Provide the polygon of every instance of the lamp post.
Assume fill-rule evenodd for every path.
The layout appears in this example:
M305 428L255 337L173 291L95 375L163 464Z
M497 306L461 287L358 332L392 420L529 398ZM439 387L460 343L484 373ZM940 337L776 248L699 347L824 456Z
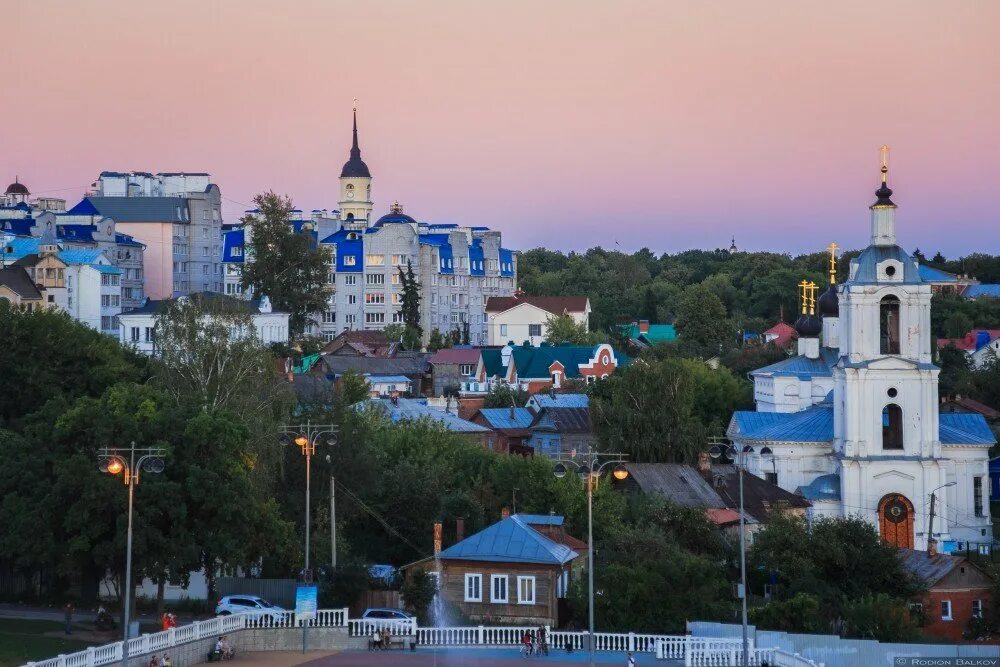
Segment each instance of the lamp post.
M741 582L739 588L739 596L741 600L742 628L742 657L740 663L742 667L748 667L750 663L749 658L746 567L746 543L743 475L745 471L746 457L754 452L753 446L746 445L740 449L732 445L717 445L712 446L709 450L709 455L716 460L724 454L733 461L736 468L739 480L740 524L740 572ZM761 449L761 456L771 456L772 452L767 446Z
M336 518L335 497L335 479L331 466L330 479L330 511L331 515L330 519L331 541L331 570L335 572L337 564L336 533L336 526L335 522ZM327 463L332 465L332 458L329 454L325 456Z
M594 666L594 637L595 633L594 612L594 587L593 524L593 488L605 467L614 464L613 476L620 481L626 479L629 473L623 464L627 456L619 453L600 453L589 451L580 458L584 461L575 470L586 483L588 528L587 538L588 552L588 642L589 665ZM554 475L558 478L564 477L568 470L567 464L576 465L575 456L564 459L558 459L553 469Z
M130 607L132 591L132 550L134 489L139 483L142 470L152 473L161 473L165 467L164 459L165 450L161 448L137 448L133 440L128 449L120 448L102 448L98 453L100 471L114 475L123 474L123 481L128 489L128 509L125 583L123 587L124 607L123 612L124 624L122 647L122 667L128 667L128 646L130 619Z
M305 492L305 543L304 566L302 580L304 584L312 584L312 574L310 569L311 491L310 487L311 475L311 459L319 443L332 443L336 430L336 426L332 424L313 424L307 420L304 424L282 426L279 438L282 445L287 445L293 443L298 446L305 457L306 465L305 475L306 479ZM308 622L302 621L303 637L302 651L306 652Z
M933 536L933 525L935 513L935 501L936 499L935 492L943 488L955 486L957 482L953 481L939 486L932 490L930 494L930 505L928 529L927 551L930 552L936 543Z

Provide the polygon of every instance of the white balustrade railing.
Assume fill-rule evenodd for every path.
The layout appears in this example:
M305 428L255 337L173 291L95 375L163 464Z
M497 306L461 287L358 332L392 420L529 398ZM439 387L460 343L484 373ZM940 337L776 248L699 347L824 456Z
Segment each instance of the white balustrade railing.
M416 619L405 620L383 619L347 619L348 634L353 637L370 637L375 633L387 629L392 636L409 636L417 634Z
M811 660L797 654L778 649L772 649L772 654L769 660L770 664L776 667L825 667L824 663Z

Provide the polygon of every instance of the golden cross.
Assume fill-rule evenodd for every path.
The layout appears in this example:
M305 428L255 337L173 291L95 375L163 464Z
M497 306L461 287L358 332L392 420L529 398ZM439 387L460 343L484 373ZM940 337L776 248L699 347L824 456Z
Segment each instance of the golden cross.
M830 254L830 267L829 272L831 285L836 284L837 265L836 260L836 252L840 247L833 241L828 247Z
M885 183L887 179L888 166L889 154L889 146L884 144L881 148L881 164L882 182Z
M807 291L810 284L808 281L804 280L797 285L801 288L800 291L801 313L803 315L807 314L808 306L808 298Z
M806 290L808 291L809 315L815 315L816 298L815 296L817 289L817 284L811 281L807 285Z

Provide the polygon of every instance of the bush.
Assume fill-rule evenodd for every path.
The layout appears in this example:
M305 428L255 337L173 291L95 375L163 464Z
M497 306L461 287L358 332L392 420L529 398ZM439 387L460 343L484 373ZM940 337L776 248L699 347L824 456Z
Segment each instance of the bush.
M819 600L815 596L805 593L799 593L789 600L779 601L772 601L762 607L749 610L750 621L762 629L790 632L812 633L822 631L823 622L821 617Z

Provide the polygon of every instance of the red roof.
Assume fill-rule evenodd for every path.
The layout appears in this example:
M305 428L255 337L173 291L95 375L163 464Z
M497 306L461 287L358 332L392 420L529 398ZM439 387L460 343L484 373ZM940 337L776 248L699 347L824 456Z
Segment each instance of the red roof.
M710 508L705 510L705 514L709 521L718 526L723 526L739 522L740 514L736 510L725 508Z
M957 348L969 352L976 351L976 342L978 333L984 331L988 333L990 341L1000 338L1000 329L976 329L971 331L961 338L942 338L937 341L938 348L941 349L953 345Z
M766 341L767 335L772 335L776 336L771 342L779 347L787 347L791 342L797 338L797 333L793 327L784 322L780 322L762 333Z
M486 312L503 312L523 303L527 303L546 311L557 315L567 312L585 312L589 301L587 296L539 296L518 295L510 297L488 297L486 304Z
M429 363L434 364L477 364L480 357L480 349L476 348L446 348L438 351L429 359Z

